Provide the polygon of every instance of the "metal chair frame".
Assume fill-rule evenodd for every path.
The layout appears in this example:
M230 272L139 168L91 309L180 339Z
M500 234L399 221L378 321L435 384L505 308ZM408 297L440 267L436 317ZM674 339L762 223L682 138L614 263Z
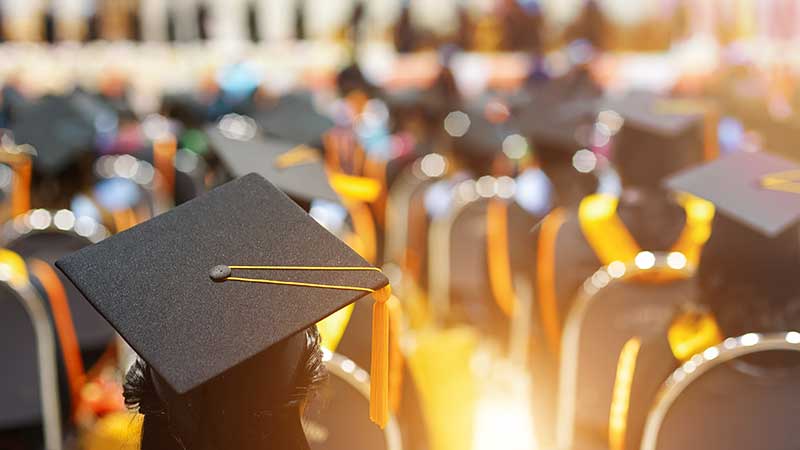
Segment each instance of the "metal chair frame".
M84 216L80 218L68 209L60 210L33 209L6 222L0 231L0 245L7 246L16 240L35 234L43 232L52 232L63 233L85 239L90 243L96 243L111 235L108 229L102 224L91 218ZM73 219L71 224L56 224L54 218L59 211L65 211L72 213ZM33 224L31 219L34 214L44 215L44 224ZM84 229L78 224L79 220L89 228Z
M466 208L484 197L480 197L475 189L476 181L469 179L453 185L453 191L457 193L454 197L454 201L447 214L432 220L428 231L428 283L430 312L435 321L448 315L450 311L450 259L451 241L450 237L453 225Z
M45 446L45 450L63 450L60 404L58 382L56 340L49 316L44 301L27 279L20 283L7 283L16 295L17 299L23 307L33 327L36 341L36 351L39 375L39 386Z
M367 371L358 366L355 362L344 356L323 349L323 358L325 366L329 373L341 379L354 388L368 401L370 396L370 377ZM387 445L387 450L403 450L402 437L398 422L394 416L390 415L387 425L383 431Z
M658 395L655 403L648 415L645 425L641 447L642 450L656 450L660 431L667 414L680 396L689 386L712 369L732 360L756 353L779 350L800 352L800 333L796 332L760 334L752 333L735 338L728 338L718 345L710 347L701 353L698 353L671 374L664 383Z
M389 191L389 204L393 207L390 211L387 207L386 236L384 247L384 260L391 262L401 261L403 252L407 245L408 237L408 220L411 198L419 186L426 182L438 179L424 174L419 168L420 160L417 160L399 176L394 188Z
M567 316L565 321L561 344L561 356L559 366L559 376L556 430L556 441L558 449L571 449L574 442L574 438L578 372L581 330L589 308L594 302L598 294L608 287L620 282L628 280L639 274L652 271L668 271L688 277L692 272L686 267L677 269L670 266L667 262L667 255L662 253L655 253L655 264L651 267L643 269L632 262L623 262L625 271L621 274L609 270L609 266L602 267L586 280ZM599 285L593 280L604 280Z
M33 326L36 338L37 356L39 371L39 379L46 450L61 450L63 446L58 385L56 340L44 300L27 280L23 285L9 285L17 295ZM54 218L57 211L38 209L29 211L7 222L2 229L2 244L6 245L24 237L43 232L53 232L64 233L84 239L91 243L96 243L108 236L109 232L103 225L89 218L82 218L87 225L87 229L81 229L75 216L71 224L56 224ZM46 215L42 224L32 223L31 218L33 214Z

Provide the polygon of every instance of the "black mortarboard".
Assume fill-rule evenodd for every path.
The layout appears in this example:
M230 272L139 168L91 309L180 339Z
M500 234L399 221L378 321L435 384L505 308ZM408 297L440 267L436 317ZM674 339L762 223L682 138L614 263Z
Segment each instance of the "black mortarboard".
M534 141L537 151L561 151L571 156L574 152L591 144L591 133L587 131L596 119L597 103L603 94L602 88L585 68L577 68L558 78L534 81L529 85L524 103L515 108L515 117L521 129Z
M196 127L201 126L206 123L210 114L210 100L202 98L192 92L166 92L162 98L161 112L165 115L181 122L188 127Z
M37 171L47 174L59 174L93 149L95 133L94 124L87 119L76 106L70 97L49 95L30 103L26 103L15 110L12 128L15 140L19 144L31 144L36 150L38 156L33 163Z
M460 136L453 136L453 141L454 151L458 154L474 157L493 157L502 151L503 140L508 134L502 125L493 123L488 120L481 111L473 110L468 113L469 120L469 124L464 134Z
M604 124L604 116L617 114L623 121L621 128L613 138L613 160L625 184L642 185L652 185L667 176L691 165L702 161L704 152L704 107L694 101L669 98L651 93L635 92L618 99L598 102L598 113L599 123Z
M683 134L700 128L704 117L703 105L694 101L663 97L656 94L641 92L633 92L619 100L605 103L606 109L614 109L625 121L624 127L633 127L652 134L668 137L679 136Z
M187 392L277 346L327 316L371 292L376 299L377 335L372 377L383 382L375 385L376 422L385 424L387 407L387 335L388 319L385 303L389 295L388 280L336 237L325 230L277 188L255 173L231 182L152 219L66 257L55 263L133 348L178 394ZM294 372L296 364L291 369L276 363L276 372Z
M686 192L713 202L720 213L769 237L775 236L800 221L800 165L764 152L755 153L737 153L679 173L668 179L665 184L672 190Z
M330 185L324 168L321 152L306 145L299 145L273 138L265 137L256 131L252 134L232 134L221 129L222 123L206 128L210 143L229 173L235 177L255 171L293 198L305 201L317 199L339 202L339 198ZM238 120L233 117L228 120Z
M591 146L591 128L597 117L596 101L584 99L560 102L552 101L548 98L535 99L517 114L515 120L520 128L533 140L537 150L565 152L571 156L575 151Z
M282 96L273 107L265 110L256 111L253 116L265 135L293 142L321 147L322 143L322 136L334 126L334 122L328 117L322 114L316 109L310 96L299 93Z
M528 87L528 96L534 99L539 103L553 104L560 103L565 103L573 101L585 101L600 98L603 94L603 88L594 79L589 71L584 67L579 67L562 76L554 78L541 80L533 80Z

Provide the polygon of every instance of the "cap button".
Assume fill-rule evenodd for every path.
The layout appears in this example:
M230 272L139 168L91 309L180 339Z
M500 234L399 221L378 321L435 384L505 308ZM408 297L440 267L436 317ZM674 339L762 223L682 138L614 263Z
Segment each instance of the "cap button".
M215 281L219 282L224 281L231 275L231 269L226 265L216 265L210 269L209 274L210 278Z

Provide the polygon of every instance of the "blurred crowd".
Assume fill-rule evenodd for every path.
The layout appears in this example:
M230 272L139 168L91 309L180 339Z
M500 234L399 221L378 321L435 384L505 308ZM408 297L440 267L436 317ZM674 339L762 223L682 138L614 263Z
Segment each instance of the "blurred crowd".
M248 173L257 172L389 279L389 422L383 430L368 423L371 301L361 300L317 324L329 381L319 389L338 400L304 405L304 449L385 448L390 450L539 449L791 449L800 445L793 432L800 343L800 151L794 147L800 128L797 64L793 57L800 5L793 1L594 2L344 2L209 2L99 1L94 7L66 1L45 4L0 0L4 40L0 56L0 449L139 449L142 419L155 414L123 396L125 376L138 356L86 299L88 295L55 267L56 260L149 221Z

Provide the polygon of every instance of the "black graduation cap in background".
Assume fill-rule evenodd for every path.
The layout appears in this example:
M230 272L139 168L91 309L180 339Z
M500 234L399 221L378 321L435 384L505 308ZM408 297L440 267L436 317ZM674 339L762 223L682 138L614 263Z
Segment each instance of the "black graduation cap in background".
M211 100L202 98L194 92L176 91L171 92L167 92L163 95L161 103L161 111L164 115L178 120L189 127L199 127L206 123L208 119Z
M492 157L503 151L502 150L503 139L508 135L502 124L490 122L479 108L470 108L466 113L469 120L469 125L463 135L459 136L453 136L453 146L455 153L468 157Z
M255 129L245 134L237 134L224 130L224 121L248 121L245 116L228 116L218 124L206 128L211 145L230 174L235 177L241 176L254 171L261 175L291 197L305 201L320 199L339 202L339 198L329 183L320 151L305 145L299 145L275 138L265 137ZM247 127L244 122L241 127Z
M88 92L80 88L76 88L69 96L70 102L81 117L96 128L99 121L101 126L117 119L119 114L118 112L108 99L98 94Z
M616 102L606 103L619 113L629 126L637 127L655 134L670 136L679 135L699 126L704 118L704 106L697 101L688 99L671 98L648 92L632 92Z
M187 392L269 350L273 350L293 336L327 316L373 292L379 334L377 354L384 359L373 360L373 382L376 376L384 383L374 391L378 413L375 421L385 423L388 406L386 345L388 321L384 304L389 296L388 280L336 237L328 232L277 188L255 173L235 180L159 216L57 261L56 264L133 348L178 394ZM296 371L297 360L293 364L276 362L275 373Z
M591 143L591 133L587 132L595 122L597 115L597 104L594 100L582 99L559 102L545 98L541 99L535 99L526 107L518 112L514 119L518 126L534 143L537 151L549 151L566 153L570 156L579 149L588 147Z
M568 103L574 101L585 101L600 98L603 94L603 88L594 79L586 67L578 67L565 74L556 78L544 79L532 79L528 86L524 97L537 103L551 105L559 103Z
M328 117L317 110L310 95L303 93L293 93L280 98L274 106L263 110L258 110L253 113L254 118L265 135L293 142L319 147L323 145L323 135L334 126L334 122Z
M705 119L704 106L695 101L665 97L660 95L646 92L632 92L620 99L598 101L596 109L598 114L604 110L616 112L624 121L619 134L615 139L615 147L632 146L636 149L623 149L632 152L674 152L682 150L701 155L703 143L703 123Z
M461 108L464 103L458 90L452 72L449 68L444 66L431 85L426 87L414 86L382 91L381 95L390 109L394 113L415 112L433 120L440 120L449 112Z
M16 143L31 145L37 150L37 157L34 162L35 169L39 172L51 175L60 173L73 163L90 153L94 146L95 130L93 121L74 103L74 99L69 96L47 95L37 100L20 105L15 110L11 127Z
M800 221L800 165L765 152L743 153L733 154L674 175L666 181L666 186L675 191L687 192L712 202L720 213L768 237L774 237Z

